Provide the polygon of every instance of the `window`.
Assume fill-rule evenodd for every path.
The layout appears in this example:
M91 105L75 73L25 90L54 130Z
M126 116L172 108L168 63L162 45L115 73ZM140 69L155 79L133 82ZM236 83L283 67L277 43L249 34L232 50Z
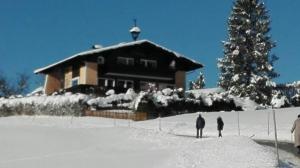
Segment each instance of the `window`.
M74 78L79 76L80 70L80 66L78 65L73 65L72 68L72 77Z
M105 86L110 87L115 87L115 80L111 79L107 79L105 85Z
M125 81L120 81L120 79L117 83L117 87L120 88L125 88Z
M103 56L99 56L97 59L97 63L100 64L104 64L105 60Z
M118 80L117 85L119 88L133 88L133 86L134 82L130 80Z
M73 78L72 81L72 86L77 86L79 83L79 77L75 77L77 78Z
M135 65L134 64L134 58L120 57L118 57L117 60L117 64L131 66Z
M152 68L153 69L157 68L157 62L158 61L154 60L141 59L140 62L144 67L148 68Z
M126 86L126 88L133 88L133 81L127 81Z
M115 80L114 79L100 78L99 78L98 82L99 86L110 87L115 87Z

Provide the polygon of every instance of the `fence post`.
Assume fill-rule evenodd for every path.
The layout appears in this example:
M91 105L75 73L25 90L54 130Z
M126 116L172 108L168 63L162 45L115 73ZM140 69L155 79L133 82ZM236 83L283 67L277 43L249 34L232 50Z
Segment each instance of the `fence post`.
M274 110L272 106L273 111L273 115L274 125L275 139L275 143L276 151L277 155L278 167L280 166L279 155L278 147L277 132L276 123L275 112L275 108Z
M114 112L114 125L116 128L116 112Z
M128 123L128 127L130 127L130 116L129 118L130 115L127 111L127 117Z
M72 114L71 119L71 126L73 122L73 117L74 117Z
M161 114L159 112L159 131L161 131L162 130L161 125Z
M237 120L238 124L238 134L240 137L240 122L239 111L237 111L237 118L238 122Z
M270 111L268 109L268 137L270 133Z

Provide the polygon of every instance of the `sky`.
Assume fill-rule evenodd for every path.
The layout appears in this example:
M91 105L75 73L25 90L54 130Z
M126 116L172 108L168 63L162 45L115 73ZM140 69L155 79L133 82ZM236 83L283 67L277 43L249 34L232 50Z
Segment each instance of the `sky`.
M153 0L149 1L143 0L45 0L0 0L0 72L5 74L13 81L17 73L26 73L31 76L32 88L36 87L38 79L33 73L34 70L63 59L76 53L90 49L92 45L97 44L105 46L132 41L129 31L133 24L133 19L137 18L137 23L142 31L139 39L147 39L175 51L204 64L203 72L206 80L206 87L215 87L217 84L219 71L217 67L217 59L223 57L223 47L221 41L227 40L227 22L234 0L191 0L187 1L177 0ZM292 82L300 80L299 51L300 24L299 20L300 14L300 1L294 0L277 1L273 0L264 0L271 17L271 35L273 40L277 42L277 47L271 51L280 58L276 63L274 68L281 76L274 80L278 83ZM189 72L188 80L193 80L200 71Z

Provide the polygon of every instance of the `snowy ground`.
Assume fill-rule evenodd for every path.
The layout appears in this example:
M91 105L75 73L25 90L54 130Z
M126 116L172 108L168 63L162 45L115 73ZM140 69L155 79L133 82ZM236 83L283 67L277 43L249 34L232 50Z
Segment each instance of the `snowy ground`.
M180 168L201 167L205 168L209 167L218 168L241 168L256 167L263 168L276 167L276 156L273 149L256 144L252 139L274 139L273 119L269 109L264 111L228 112L201 113L206 120L206 126L204 130L204 139L195 139L195 121L198 114L188 114L146 121L138 122L100 118L86 117L75 117L21 116L0 118L0 167L11 168L30 168L41 167L45 168L50 167L66 168L70 167L74 168L87 167L117 167L128 168L141 167L145 168L158 167L170 168L176 167ZM289 108L285 109L276 110L276 114L278 133L278 137L280 141L291 141L291 137L290 130L294 120L300 112L300 108ZM225 124L223 134L223 138L217 138L216 123L216 117L222 116ZM238 115L240 123L240 136L238 136ZM268 119L269 121L269 136L268 133Z

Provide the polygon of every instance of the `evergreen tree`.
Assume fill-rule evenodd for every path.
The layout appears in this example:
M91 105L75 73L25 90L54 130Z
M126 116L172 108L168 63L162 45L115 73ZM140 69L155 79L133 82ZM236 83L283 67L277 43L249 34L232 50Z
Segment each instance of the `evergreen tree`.
M199 74L199 75L195 81L190 83L191 90L192 89L201 89L205 87L205 80L204 75L201 71Z
M279 57L270 54L271 49L276 46L272 40L269 34L270 28L270 19L264 3L259 0L236 0L232 9L231 15L228 20L228 34L229 38L228 41L223 42L224 48L224 57L218 60L218 66L220 70L219 86L227 90L232 94L244 97L249 97L259 103L269 103L271 98L272 88L274 84L271 80L279 75L274 71L273 64Z

